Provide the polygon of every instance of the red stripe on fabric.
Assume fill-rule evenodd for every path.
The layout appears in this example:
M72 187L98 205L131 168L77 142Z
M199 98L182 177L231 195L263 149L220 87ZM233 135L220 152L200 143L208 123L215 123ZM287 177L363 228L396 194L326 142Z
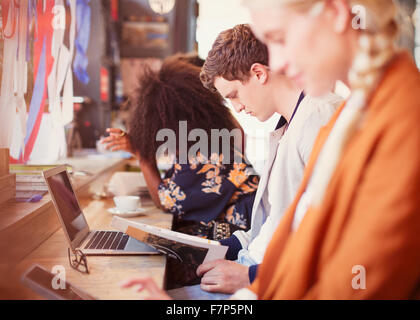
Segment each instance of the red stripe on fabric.
M52 11L55 1L53 0L47 0L45 12L43 10L43 1L38 1L37 5L38 23L38 36L37 40L34 44L34 81L36 81L36 77L38 74L38 70L42 52L44 39L45 39L46 69L44 83L44 90L41 105L32 132L30 133L30 137L25 146L25 150L22 161L26 162L28 161L32 153L39 131L43 113L44 113L45 103L48 86L48 78L52 70L54 62L51 52L52 47L53 29L52 23L54 15L53 15Z

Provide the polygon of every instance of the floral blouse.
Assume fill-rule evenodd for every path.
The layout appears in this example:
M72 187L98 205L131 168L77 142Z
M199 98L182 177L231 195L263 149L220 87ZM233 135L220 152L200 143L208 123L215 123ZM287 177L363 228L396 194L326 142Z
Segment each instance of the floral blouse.
M176 164L167 172L163 181L158 188L158 194L162 205L179 219L207 223L212 220L219 220L233 224L245 229L250 227L252 208L259 179L251 165L246 163L222 164L223 156L213 153L209 162L203 155L199 154L195 157L190 159L189 164Z

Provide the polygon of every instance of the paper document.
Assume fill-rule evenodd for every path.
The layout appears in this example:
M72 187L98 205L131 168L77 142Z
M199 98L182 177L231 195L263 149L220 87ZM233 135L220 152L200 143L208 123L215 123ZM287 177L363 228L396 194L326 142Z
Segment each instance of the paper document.
M183 263L197 266L205 262L224 258L228 248L227 246L222 246L219 242L200 238L195 236L188 235L162 228L128 220L120 217L114 217L111 223L112 227L124 232L130 236L155 248L159 251L178 260Z

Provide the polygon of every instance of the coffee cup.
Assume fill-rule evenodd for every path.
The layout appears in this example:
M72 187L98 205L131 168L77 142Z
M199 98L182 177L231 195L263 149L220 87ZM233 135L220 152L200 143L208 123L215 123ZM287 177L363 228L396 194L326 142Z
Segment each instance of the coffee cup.
M117 196L113 198L116 207L119 211L124 212L133 211L137 210L140 204L140 197L138 196Z

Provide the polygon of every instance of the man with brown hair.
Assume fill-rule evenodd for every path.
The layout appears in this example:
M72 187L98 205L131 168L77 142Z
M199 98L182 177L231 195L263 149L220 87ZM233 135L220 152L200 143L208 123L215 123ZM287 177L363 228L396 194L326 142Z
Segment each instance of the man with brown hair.
M218 91L224 98L229 100L237 112L243 111L256 117L261 121L266 121L276 112L282 115L283 122L291 118L296 103L302 91L289 79L283 76L274 76L269 72L268 63L268 48L256 38L248 25L241 24L220 33L208 55L200 75L203 85L211 91ZM273 94L274 90L278 94Z

